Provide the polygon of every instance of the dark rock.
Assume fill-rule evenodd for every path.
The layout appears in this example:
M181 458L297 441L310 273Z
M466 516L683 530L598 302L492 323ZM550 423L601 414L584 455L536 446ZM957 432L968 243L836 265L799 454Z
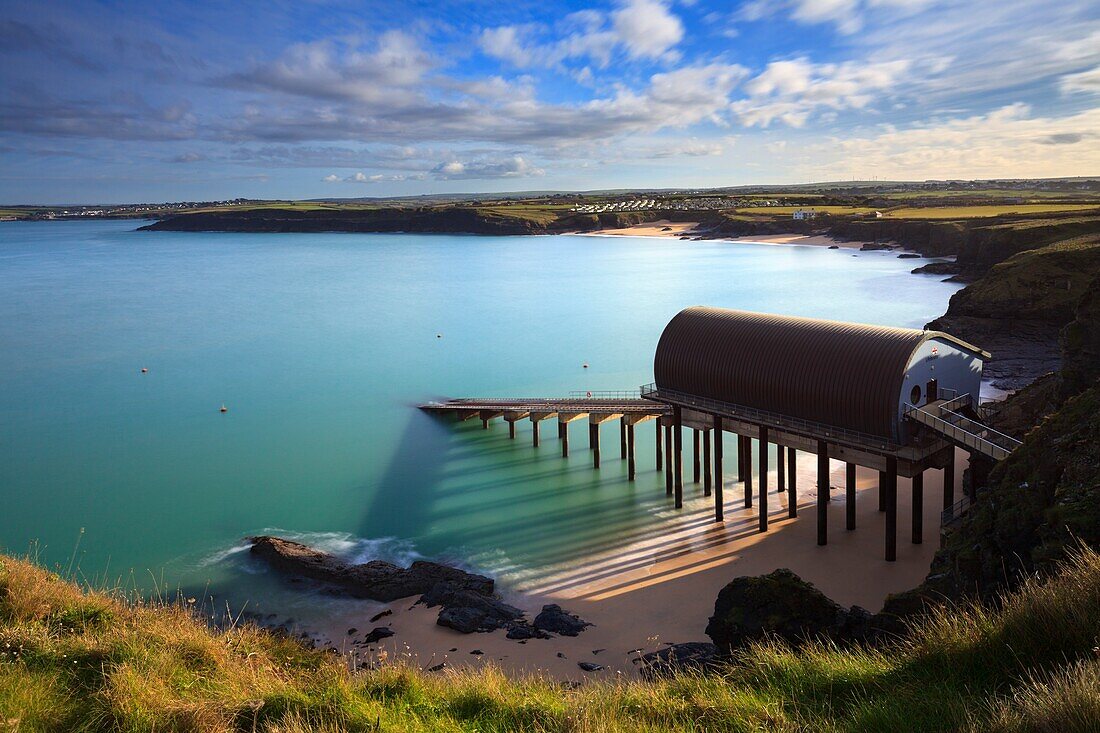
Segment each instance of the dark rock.
M954 262L948 262L938 261L925 264L912 270L911 274L951 275L959 274L959 266Z
M597 655L606 650L605 648L602 648L598 649L592 650L592 655Z
M500 628L511 627L510 623L524 618L522 611L493 597L445 582L437 584L422 596L419 602L429 607L443 606L436 623L466 633L492 631Z
M448 665L445 661L441 663L431 667L426 671L433 672L437 672L442 670L448 667Z
M354 628L349 628L347 631L347 635L351 636L355 634L358 630L357 629L353 627Z
M848 613L809 583L804 581L789 569L780 569L764 576L736 578L721 590L715 604L715 611L706 629L706 633L723 652L730 651L767 636L777 636L794 645L814 637L841 638Z
M840 248L839 245L829 245L828 249L838 249Z
M578 667L584 671L589 672L600 671L606 669L605 665L584 661L578 663Z
M472 633L484 630L486 618L485 613L477 609L468 607L445 607L439 614L437 618L437 624L464 633Z
M542 610L534 619L534 627L541 631L555 633L565 636L576 636L591 624L582 620L577 616L566 611L556 604L548 604L543 606Z
M540 638L542 639L549 638L548 634L539 630L525 622L514 622L508 625L508 631L505 637L515 640L525 640L533 638Z
M468 653L472 654L470 655L480 656L484 654L485 653L481 650L479 649L475 649Z
M382 639L391 637L395 635L395 633L390 627L376 627L364 637L364 642L368 644L376 643Z
M369 619L369 622L373 623L376 622L382 618L392 615L393 612L390 608L376 614Z
M556 656L559 658L565 659L567 658L565 654L561 652L558 652Z
M720 667L721 661L718 647L714 644L705 642L688 642L673 645L644 655L633 661L641 663L640 673L643 678L650 680L664 676L670 676L680 671L688 670L699 671L712 671Z
M898 259L917 259L922 256L916 253L910 253L906 252L898 255Z
M490 595L495 585L492 579L433 562L416 561L407 570L383 561L371 561L361 564L351 564L331 554L319 551L299 543L275 537L261 536L251 538L253 555L264 560L277 570L293 577L309 579L331 587L345 595L388 602L400 598L424 593L440 582L448 582L451 586Z

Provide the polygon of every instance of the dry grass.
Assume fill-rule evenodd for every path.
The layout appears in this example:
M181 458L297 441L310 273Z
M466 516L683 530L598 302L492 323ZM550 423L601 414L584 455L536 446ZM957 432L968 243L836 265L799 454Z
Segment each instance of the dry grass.
M399 664L353 674L341 659L249 627L210 629L186 605L133 603L115 593L83 592L55 575L20 560L4 559L0 575L0 731L374 731L557 731L573 733L724 730L735 731L1034 730L1095 731L1100 720L1100 667L1094 650L1100 628L1100 555L1081 549L1059 575L1044 583L1032 580L995 611L974 607L935 615L916 628L911 639L886 648L843 650L821 643L797 651L773 642L745 650L723 675L681 677L658 682L594 683L575 689L542 678L510 679L494 668L433 674Z

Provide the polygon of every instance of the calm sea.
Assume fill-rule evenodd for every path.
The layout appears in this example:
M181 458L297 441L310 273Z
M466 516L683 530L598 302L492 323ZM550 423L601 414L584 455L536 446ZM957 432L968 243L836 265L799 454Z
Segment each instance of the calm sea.
M617 423L604 425L604 466L592 472L584 423L572 425L573 456L562 460L553 427L544 426L542 448L531 449L529 422L512 443L503 425L455 424L419 412L417 403L447 396L554 395L576 390L628 390L651 380L653 350L663 326L681 307L700 304L917 327L943 312L956 285L908 272L922 261L880 252L654 239L570 236L512 237L421 235L151 233L134 231L134 222L0 223L0 546L12 553L35 552L46 563L78 567L89 579L128 578L146 588L157 582L251 590L247 564L233 559L244 535L280 531L359 557L456 559L493 572L522 574L527 567L567 562L579 552L642 529L666 503L662 478L653 469L652 423L638 428L640 478L630 485L617 455Z

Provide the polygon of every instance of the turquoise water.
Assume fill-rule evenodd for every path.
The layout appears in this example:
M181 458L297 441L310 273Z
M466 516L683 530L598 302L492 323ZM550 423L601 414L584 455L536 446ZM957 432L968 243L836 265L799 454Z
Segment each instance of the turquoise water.
M444 396L553 395L575 390L631 389L652 379L652 352L664 324L683 306L701 304L917 327L943 312L957 286L908 272L922 262L878 252L634 238L312 234L256 235L134 232L134 222L0 223L0 545L12 553L34 550L47 563L75 564L87 578L156 577L190 586L239 580L245 566L223 561L250 532L291 533L356 555L406 559L414 554L460 560L497 572L561 562L643 528L665 504L662 477L653 470L652 424L638 428L639 478L630 485L617 455L618 423L604 425L604 467L592 472L584 423L572 425L573 456L562 460L553 426L543 426L543 447L531 449L529 422L511 442L504 424L449 423L417 411L415 404Z

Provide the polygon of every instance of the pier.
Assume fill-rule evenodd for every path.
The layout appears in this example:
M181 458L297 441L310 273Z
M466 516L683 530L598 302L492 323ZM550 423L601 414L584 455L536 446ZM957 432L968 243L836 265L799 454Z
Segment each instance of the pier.
M601 466L600 423L619 420L620 458L628 462L628 480L636 480L635 426L648 421L654 422L655 469L664 473L666 495L681 509L684 495L684 430L691 430L691 477L714 502L714 521L723 522L725 498L724 438L728 432L736 437L736 473L745 509L757 507L759 532L769 531L769 493L786 493L788 517L798 517L796 466L799 452L816 455L816 503L817 545L829 543L828 508L832 460L845 464L845 531L856 530L856 467L878 472L877 504L885 516L884 559L897 560L898 477L911 478L911 543L924 542L923 511L925 471L943 471L943 524L954 521L974 497L954 501L956 447L993 461L1004 459L1020 443L981 424L983 409L977 402L982 360L990 355L947 334L693 307L680 313L666 328L657 349L654 368L656 381L633 392L576 392L561 398L464 398L424 404L422 410L455 414L460 420L480 419L485 429L498 417L509 424L509 437L514 439L516 421L531 420L533 446L540 446L540 422L556 418L562 455L568 458L570 423L586 419L594 469ZM775 486L770 486L772 445L776 453ZM754 442L758 485L753 485Z

